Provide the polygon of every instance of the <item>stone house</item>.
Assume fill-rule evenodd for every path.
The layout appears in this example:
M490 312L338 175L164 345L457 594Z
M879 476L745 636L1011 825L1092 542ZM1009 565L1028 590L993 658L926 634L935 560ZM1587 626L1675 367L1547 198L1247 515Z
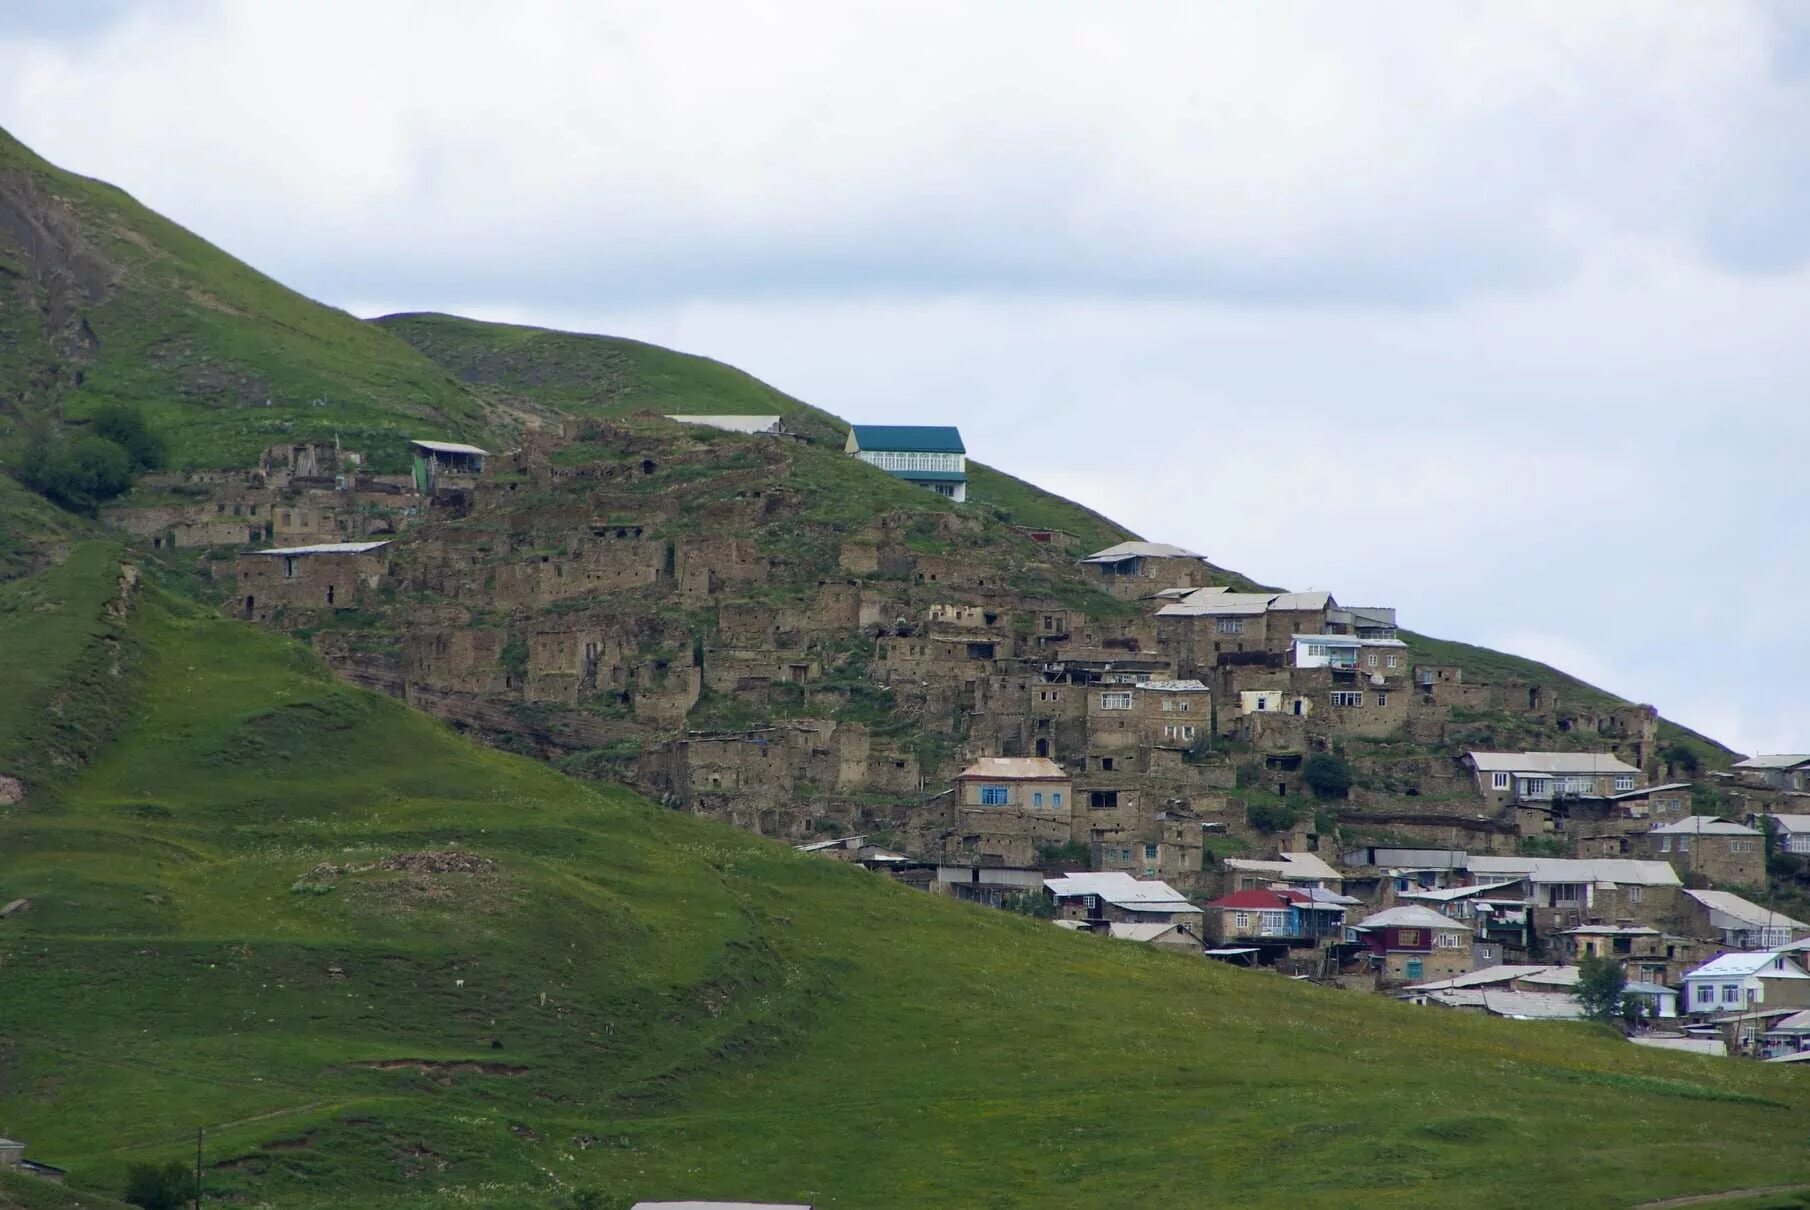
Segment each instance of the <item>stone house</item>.
M1209 572L1205 557L1171 544L1129 541L1116 544L1079 560L1082 566L1092 568L1098 573L1100 586L1115 597L1134 600L1154 596L1166 590L1198 588L1208 584Z
M1391 677L1405 676L1407 666L1406 643L1394 638L1372 639L1336 634L1294 634L1290 636L1291 665L1296 668L1325 668Z
M1660 825L1630 838L1635 857L1669 862L1682 873L1695 874L1713 886L1762 886L1765 881L1764 836L1754 829L1722 819L1692 815L1673 823Z
M354 609L366 594L376 591L389 571L388 541L375 541L275 548L240 555L235 562L239 616L247 620L268 621L279 607L302 610Z
M1315 888L1336 892L1342 889L1341 873L1314 853L1290 851L1280 853L1276 859L1264 860L1241 858L1227 858L1222 861L1228 890L1269 889L1272 884L1279 883L1302 889Z
M415 440L410 442L413 459L413 474L416 490L429 497L444 488L474 488L490 452L471 444L428 440Z
M953 829L961 853L997 864L1028 867L1036 864L1038 848L1048 845L1062 845L1073 840L1074 789L1070 775L1054 762L1042 757L982 757L956 776Z
M1277 667L1287 657L1294 633L1325 633L1329 611L1337 607L1330 593L1316 591L1287 593L1236 593L1222 587L1206 587L1162 606L1156 613L1159 642L1164 650L1172 652L1184 671L1204 670L1239 662L1239 657L1270 657Z
M1683 891L1689 935L1710 940L1718 944L1740 950L1776 949L1810 937L1810 925L1726 891L1688 889Z
M1729 768L1740 784L1757 788L1810 793L1810 754L1775 754L1755 756L1733 764Z
M897 477L924 487L957 503L966 500L965 447L957 427L944 426L852 425L844 448L846 453Z
M1567 961L1575 963L1588 956L1611 960L1623 968L1629 980L1674 985L1687 970L1699 964L1707 956L1704 944L1691 938L1667 934L1648 926L1627 924L1578 926L1561 934L1561 952Z
M1467 873L1478 882L1498 882L1509 879L1527 879L1534 935L1547 937L1581 925L1625 920L1677 932L1684 912L1678 897L1683 885L1675 869L1666 862L1649 860L1552 858L1471 854L1466 860Z
M1562 752L1531 752L1509 753L1471 751L1461 760L1474 776L1477 790L1492 807L1503 808L1518 804L1549 804L1556 798L1611 795L1636 789L1645 778L1640 769L1608 753Z
M1400 906L1370 915L1350 928L1353 935L1367 950L1380 981L1389 982L1449 979L1474 969L1470 929L1430 909L1417 906Z

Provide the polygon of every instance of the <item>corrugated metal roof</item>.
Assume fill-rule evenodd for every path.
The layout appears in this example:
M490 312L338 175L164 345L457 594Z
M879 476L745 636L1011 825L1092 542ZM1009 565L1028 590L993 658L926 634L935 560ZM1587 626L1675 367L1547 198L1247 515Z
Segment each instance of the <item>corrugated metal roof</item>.
M1481 986L1493 983L1507 983L1548 969L1547 965L1496 965L1443 980L1410 986L1406 991L1423 991Z
M1475 767L1484 772L1504 772L1546 775L1639 774L1640 770L1607 753L1533 752L1506 753L1473 751L1466 754Z
M436 453L442 453L487 456L489 451L471 444L426 440L413 440L411 444Z
M1810 754L1773 754L1771 755L1757 755L1731 765L1730 769L1773 770L1789 769L1810 762Z
M1158 692L1207 692L1209 687L1199 680L1154 680L1138 683L1133 687L1137 689Z
M1576 966L1562 966L1549 966L1543 970L1523 976L1518 981L1538 986L1555 987L1573 987L1578 984L1581 976L1581 969Z
M1684 974L1684 979L1720 977L1746 977L1764 973L1768 978L1810 979L1809 975L1790 958L1773 951L1727 952ZM1776 961L1783 964L1779 970L1767 970Z
M1508 880L1470 886L1433 889L1398 893L1397 899L1412 899L1433 902L1448 902L1479 895L1505 887L1514 885L1518 880Z
M1176 930L1177 926L1173 923L1159 922L1110 922L1108 928L1109 935L1113 938L1141 942L1148 942Z
M1467 926L1460 922L1423 907L1409 905L1391 908L1367 917L1355 924L1355 928L1363 930L1388 927L1401 928L1438 928L1450 930L1466 930Z
M273 548L249 553L274 556L299 556L349 554L361 554L389 545L388 540L381 541L320 544L283 548Z
M1681 885L1677 873L1668 862L1615 858L1586 859L1475 855L1468 859L1468 867L1473 873L1526 876L1536 883L1614 883L1628 885Z
M1314 854L1302 852L1284 852L1275 860L1262 860L1238 858L1225 858L1227 868L1246 872L1275 874L1285 879L1338 880L1341 876L1338 871Z
M1768 817L1773 820L1780 830L1788 834L1810 833L1810 815L1784 814L1775 814Z
M958 774L958 778L995 779L1006 780L1019 779L1049 780L1054 779L1068 780L1069 775L1052 760L1042 757L982 757Z
M946 471L882 468L896 477L916 482L967 482L967 476L964 472L954 471Z
M1111 546L1078 561L1082 563L1114 563L1133 558L1176 558L1204 560L1204 556L1175 545L1138 541L1127 541Z
M1130 910L1200 911L1168 883L1158 880L1140 880L1119 871L1074 873L1060 878L1044 879L1044 885L1051 893L1061 897L1096 895L1112 905Z
M1727 916L1739 923L1759 927L1778 927L1810 929L1810 926L1781 913L1764 907L1731 892L1721 891L1686 889L1683 893L1713 911Z
M925 452L966 454L966 450L957 426L858 425L851 426L857 448L862 451Z
M1567 993L1510 991L1490 989L1483 993L1485 1010L1491 1014L1511 1019L1532 1020L1574 1020L1584 1018L1584 1010L1577 996Z
M1270 911L1287 909L1293 905L1280 894L1274 891L1253 889L1233 892L1205 905L1213 908Z
M1703 816L1692 816L1676 822L1647 829L1650 834L1718 835L1752 837L1761 835L1754 829L1721 819Z

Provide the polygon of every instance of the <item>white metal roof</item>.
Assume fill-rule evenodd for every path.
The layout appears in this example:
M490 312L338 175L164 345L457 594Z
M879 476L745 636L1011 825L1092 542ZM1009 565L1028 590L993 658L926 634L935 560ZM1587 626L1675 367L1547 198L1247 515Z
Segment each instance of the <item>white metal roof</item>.
M1770 754L1751 757L1731 765L1731 769L1772 770L1788 769L1810 762L1810 754Z
M1715 912L1732 918L1735 922L1756 927L1782 927L1810 930L1810 926L1781 913L1764 907L1731 892L1721 891L1686 889L1683 893Z
M1259 615L1267 610L1273 594L1232 593L1222 588L1210 588L1199 590L1157 611L1157 617Z
M1514 885L1519 879L1470 886L1439 888L1410 892L1399 892L1397 899L1410 899L1434 902L1449 902L1480 895Z
M1152 941L1178 928L1175 924L1164 922L1111 922L1108 927L1109 935L1118 939L1142 942Z
M780 427L781 417L777 415L702 414L667 414L665 418L679 423L705 426L727 431L755 434L776 432Z
M1487 989L1482 993L1485 1010L1493 1015L1519 1020L1580 1020L1585 1014L1581 1003L1573 993L1535 992Z
M1768 1032L1799 1033L1810 1033L1810 1010L1804 1010L1792 1014L1773 1024Z
M1339 880L1341 876L1338 871L1314 854L1303 852L1283 852L1277 860L1260 860L1228 857L1224 862L1229 869L1247 872L1273 874L1286 880Z
M1114 563L1133 558L1175 558L1205 560L1204 556L1175 545L1140 541L1129 541L1116 544L1081 559L1080 563Z
M1133 687L1139 690L1158 692L1209 692L1209 687L1199 680L1189 679L1187 680L1154 680L1138 683Z
M1077 873L1044 880L1044 886L1053 894L1059 897L1094 895L1115 906L1131 910L1200 911L1179 892L1162 880L1139 880L1121 871Z
M1466 863L1471 872L1478 874L1526 876L1536 883L1578 884L1585 883L1613 883L1629 885L1681 885L1676 871L1668 862L1614 858L1581 859L1480 855L1472 855Z
M958 774L958 778L985 778L1007 780L1037 780L1068 779L1069 775L1053 761L1044 757L982 757Z
M1786 814L1777 814L1769 816L1781 831L1790 834L1810 833L1810 815Z
M489 451L471 444L426 440L413 440L411 444L436 453L443 453L487 456Z
M366 553L388 545L388 540L382 541L320 544L282 548L273 548L249 553L274 556L304 556Z
M1722 835L1730 836L1755 837L1761 834L1754 829L1721 819L1703 816L1692 816L1673 823L1654 827L1647 830L1652 834Z
M1544 965L1496 965L1443 980L1410 986L1407 991L1425 991L1474 987L1495 983L1505 983L1544 971L1549 968Z
M1548 966L1548 968L1521 977L1519 981L1537 986L1552 987L1575 987L1579 983L1581 970L1578 966Z
M1772 951L1725 953L1686 973L1684 980L1721 977L1742 978L1758 975L1765 977L1802 980L1810 977L1793 959ZM1780 964L1777 969L1771 969L1775 963Z
M1539 752L1473 752L1467 754L1475 767L1482 772L1505 772L1547 775L1620 774L1639 774L1640 770L1607 753Z
M1400 928L1437 928L1451 930L1465 930L1467 925L1423 907L1409 905L1396 907L1368 916L1352 927L1366 929L1391 927Z

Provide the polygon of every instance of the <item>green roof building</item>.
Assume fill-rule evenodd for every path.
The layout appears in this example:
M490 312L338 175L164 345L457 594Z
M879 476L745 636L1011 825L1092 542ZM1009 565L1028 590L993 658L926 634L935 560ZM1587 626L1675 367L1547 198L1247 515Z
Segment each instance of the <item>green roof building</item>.
M882 470L925 487L960 503L966 499L965 448L958 429L952 426L853 425L845 446L846 452Z

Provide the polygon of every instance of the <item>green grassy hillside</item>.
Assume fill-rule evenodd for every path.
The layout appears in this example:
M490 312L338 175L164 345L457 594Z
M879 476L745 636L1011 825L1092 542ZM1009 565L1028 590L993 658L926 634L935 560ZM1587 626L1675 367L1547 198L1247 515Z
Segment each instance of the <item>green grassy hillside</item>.
M568 1190L596 1188L614 1205L639 1195L753 1197L841 1206L1397 1205L1434 1196L1466 1206L1629 1205L1645 1198L1798 1179L1810 1089L1794 1071L1642 1051L1579 1026L1487 1021L1295 984L933 898L464 743L433 721L334 680L303 647L208 614L158 586L141 586L127 615L105 616L120 576L101 544L12 589L0 644L86 665L97 646L126 653L119 673L74 692L112 698L112 737L79 762L50 769L27 804L0 815L0 897L29 896L33 907L0 925L8 1008L0 1027L0 1122L84 1187L116 1191L130 1161L187 1157L196 1125L208 1126L209 1196L280 1205L555 1205ZM18 754L30 717L0 715L0 752ZM22 594L66 602L61 611L17 607Z
M0 416L57 407L77 421L108 400L140 405L185 466L253 465L261 448L289 437L340 435L378 455L399 454L402 440L425 429L444 435L480 433L485 412L473 395L400 339L287 289L104 183L53 167L0 130Z

